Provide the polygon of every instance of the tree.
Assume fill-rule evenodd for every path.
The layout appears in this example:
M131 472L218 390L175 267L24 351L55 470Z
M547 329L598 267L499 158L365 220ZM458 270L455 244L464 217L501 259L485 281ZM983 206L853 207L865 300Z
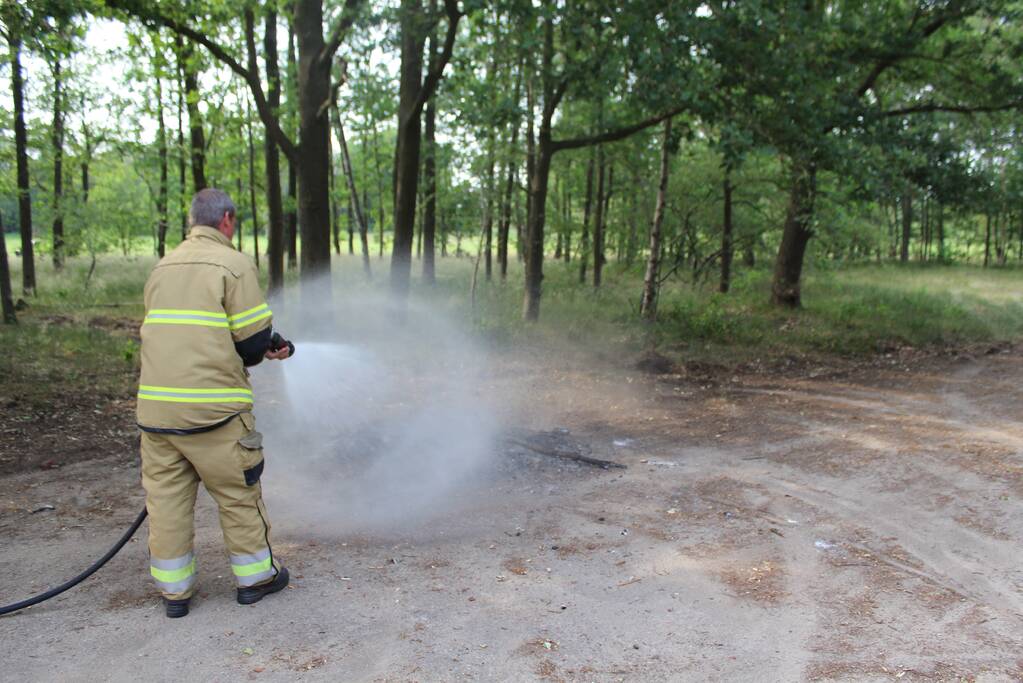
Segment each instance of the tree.
M284 254L284 218L280 172L280 155L278 146L270 134L264 134L263 143L268 219L268 272L269 278L268 289L272 294L283 288ZM264 15L264 65L268 87L267 96L267 105L271 112L279 112L281 101L281 80L278 57L277 40L278 16L273 4L267 6Z
M4 37L8 43L11 68L11 84L14 109L14 118L17 176L17 186L22 257L22 288L25 295L34 294L36 286L34 252L32 233L32 211L28 156L27 130L25 124L24 83L21 64L22 40L22 33L29 19L18 5L11 3L3 3Z
M421 114L426 103L433 95L451 55L461 14L457 0L444 0L444 10L448 23L443 45L433 64L433 68L423 75L423 50L430 32L429 27L440 18L426 14L420 0L402 0L399 21L400 25L401 59L397 124L398 135L394 166L394 238L390 273L392 291L399 297L405 297L409 289L420 159L421 137Z
M17 324L17 319L13 299L6 243L6 233L4 228L2 215L0 215L0 306L2 309L3 320L5 324Z
M872 133L882 119L942 111L965 113L1013 108L1023 103L1020 77L1000 54L1009 54L1020 39L1016 32L1006 30L1010 2L954 1L907 1L871 4L810 2L798 4L711 2L711 16L706 18L705 45L708 57L720 68L718 98L754 132L758 141L780 151L788 167L788 206L774 269L772 301L779 306L794 307L801 305L800 282L807 246L814 233L814 218L820 172L847 168L855 164L856 140Z
M627 51L620 57L629 67L620 67L615 58L615 47L643 45L644 52L651 49L660 56L674 55L686 60L690 52L683 25L694 9L683 3L676 3L660 12L653 12L641 1L626 6L592 7L584 3L565 8L563 15L555 16L552 6L541 8L538 16L529 17L542 23L541 62L538 75L541 93L541 111L534 164L529 180L529 216L527 221L524 320L536 320L539 316L543 276L544 234L549 175L553 155L559 152L620 140L659 123L687 108L689 102L671 87L667 91L656 88L669 82L665 69L674 74L679 65L666 57L662 60L650 60ZM570 86L605 88L604 67L620 76L629 71L626 81L641 89L629 92L633 99L662 111L637 122L613 127L594 134L555 139L553 133L553 117ZM572 59L556 58L555 23L563 30L570 26L572 30L557 43L558 47L570 51ZM621 26L624 34L604 32L604 25ZM614 22L615 18L630 10L630 22ZM603 10L611 13L611 21L605 24ZM556 61L565 63L563 72L558 70ZM580 26L587 27L590 32L579 30Z
M106 0L107 6L122 11L147 23L164 26L195 44L202 45L216 59L240 76L248 86L266 131L296 169L298 178L298 220L302 239L301 262L303 288L309 288L311 296L324 293L318 285L313 288L318 277L330 272L330 254L329 175L330 171L329 124L328 112L331 99L331 72L333 58L356 19L361 0L346 0L344 8L327 36L323 34L324 12L322 0L296 0L294 4L294 22L298 51L297 69L299 128L297 142L286 134L263 89L257 58L255 35L255 9L249 4L242 10L245 56L237 55L211 36L211 32L197 28L189 19L170 7L145 0ZM234 9L204 6L205 14L215 20L226 20ZM191 16L200 16L196 6Z
M672 143L672 117L665 119L661 155L659 183L656 204L650 232L650 251L644 281L644 285L640 309L641 316L647 320L654 320L656 316L659 289L662 242L662 230L665 208L669 174L669 162Z

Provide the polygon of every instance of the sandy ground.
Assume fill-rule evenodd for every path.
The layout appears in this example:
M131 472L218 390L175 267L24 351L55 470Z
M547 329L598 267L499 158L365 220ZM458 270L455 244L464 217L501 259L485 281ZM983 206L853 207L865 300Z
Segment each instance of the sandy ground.
M767 373L650 375L620 370L589 371L571 363L539 368L510 359L492 376L491 392L526 390L534 403L515 418L530 428L567 427L599 456L627 464L627 470L604 470L538 455L503 455L485 480L463 494L459 511L390 533L326 536L311 529L281 531L276 545L295 577L289 590L248 608L236 605L212 503L201 494L197 538L203 585L188 619L166 620L148 580L144 533L86 584L41 606L0 620L0 658L3 680L404 681L504 680L594 681L1023 680L1023 360L1017 348L970 356L932 358L907 365L895 359L863 368L804 370L796 378ZM131 452L111 457L0 478L0 602L19 600L75 573L110 545L143 504ZM57 509L31 513L46 502Z

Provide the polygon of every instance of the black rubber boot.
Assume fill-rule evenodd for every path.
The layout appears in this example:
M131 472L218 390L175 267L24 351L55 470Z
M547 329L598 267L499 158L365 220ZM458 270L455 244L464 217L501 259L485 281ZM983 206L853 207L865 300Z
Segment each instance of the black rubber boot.
M163 597L163 601L165 606L166 616L170 618L178 618L186 616L189 614L189 608L190 598L181 600L171 600Z
M251 587L237 588L237 602L244 605L253 604L259 601L265 596L279 591L285 588L289 583L289 573L286 568L281 567L276 576L272 581Z

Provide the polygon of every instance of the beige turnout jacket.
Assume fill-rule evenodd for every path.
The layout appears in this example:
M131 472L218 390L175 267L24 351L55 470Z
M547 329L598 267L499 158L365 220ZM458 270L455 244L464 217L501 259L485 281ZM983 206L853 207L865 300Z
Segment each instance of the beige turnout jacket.
M144 293L145 317L141 330L141 372L137 406L137 422L143 428L190 431L213 427L238 414L252 410L253 396L247 373L233 345L270 326L272 315L260 288L252 259L233 248L228 238L214 228L200 225L192 227L186 240L158 263L146 283Z

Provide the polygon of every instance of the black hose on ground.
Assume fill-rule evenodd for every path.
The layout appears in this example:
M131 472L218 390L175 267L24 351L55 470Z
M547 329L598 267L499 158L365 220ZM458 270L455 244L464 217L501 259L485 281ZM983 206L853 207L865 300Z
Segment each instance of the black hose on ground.
M0 616L21 610L45 601L68 590L85 580L103 566L122 549L139 528L147 516L147 509L143 508L130 527L110 550L83 572L61 585L42 593L17 603L0 607Z

